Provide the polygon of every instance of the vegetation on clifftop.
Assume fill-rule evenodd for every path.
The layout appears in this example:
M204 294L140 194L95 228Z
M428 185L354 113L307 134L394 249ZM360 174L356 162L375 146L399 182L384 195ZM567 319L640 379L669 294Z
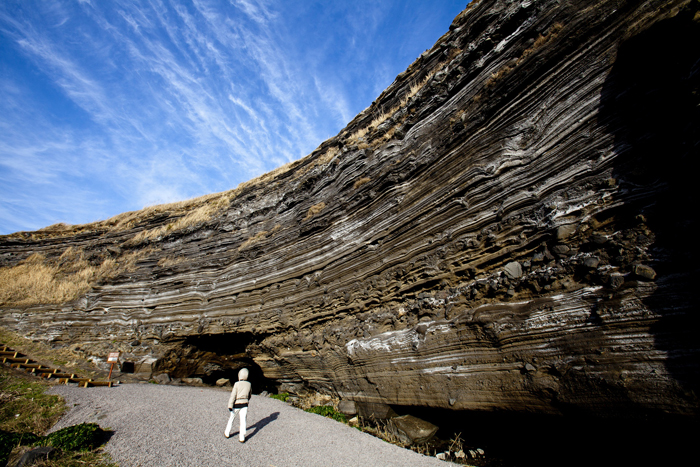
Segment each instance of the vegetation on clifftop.
M13 267L0 268L0 306L16 306L23 307L44 304L58 304L73 301L85 293L95 284L124 272L132 270L140 254L136 253L127 254L118 259L106 258L95 265L86 259L83 251L69 246L59 258L49 259L37 252Z

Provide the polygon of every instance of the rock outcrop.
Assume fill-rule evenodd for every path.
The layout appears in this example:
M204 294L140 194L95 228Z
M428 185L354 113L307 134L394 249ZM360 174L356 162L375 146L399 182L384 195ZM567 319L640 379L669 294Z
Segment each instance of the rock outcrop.
M690 162L700 146L700 3L696 1L523 1L474 0L431 49L423 54L337 136L327 140L307 158L234 191L208 198L184 211L167 207L91 225L15 234L0 239L0 263L7 274L27 264L60 266L67 249L95 270L93 280L69 301L31 303L20 297L4 301L0 324L36 339L77 347L97 358L116 348L132 358L157 357L156 368L175 377L201 376L216 381L245 363L282 390L300 391L307 387L359 402L453 409L633 415L657 413L698 415L698 301L694 289L699 272L694 180Z

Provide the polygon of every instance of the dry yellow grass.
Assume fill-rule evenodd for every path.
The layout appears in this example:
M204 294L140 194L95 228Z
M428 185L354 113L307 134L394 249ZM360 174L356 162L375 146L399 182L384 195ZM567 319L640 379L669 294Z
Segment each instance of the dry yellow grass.
M362 138L369 132L370 128L369 126L360 129L347 138L350 143L354 143L356 142L361 138Z
M179 218L173 222L156 228L143 231L138 234L129 241L129 245L137 245L142 243L147 240L158 240L168 233L183 230L190 226L205 222L212 218L215 213L220 210L223 203L214 203L212 204L205 204L190 210L187 214Z
M303 168L299 170L295 173L295 178L298 178L309 172L309 171L318 166L328 164L334 157L340 153L340 151L338 147L333 146L328 149L322 154L316 157L312 163L308 164Z
M368 132L372 131L391 117L399 110L408 106L411 100L428 82L442 66L442 63L432 70L419 82L413 82L398 104L387 111L382 111L365 127L359 129L348 137L349 143L356 143L359 139L364 137ZM358 146L359 149L364 149L370 146L365 142L361 142ZM387 141L386 134L379 142ZM390 137L394 134L391 128L387 133L391 132Z
M323 202L317 204L310 207L304 220L305 221L310 219L321 212L326 206L327 205Z
M281 229L281 225L277 224L274 228L269 231L261 231L257 233L252 237L248 238L238 249L240 251L268 237L273 235Z
M340 152L338 148L334 146L325 151L320 157L316 158L314 165L324 165L328 163Z
M94 272L92 268L87 268L75 273L67 274L60 274L60 268L55 265L44 264L45 257L35 254L13 268L0 268L0 304L10 304L18 306L25 306L43 303L63 303L74 299L89 289L89 282Z
M290 162L246 182L239 184L237 188L231 191L231 200L241 191L245 188L256 185L270 182L276 177L291 170L299 164L301 160Z
M119 261L111 258L104 259L99 265L92 265L85 258L82 250L69 247L58 259L50 261L40 254L34 254L15 266L0 269L0 306L7 305L23 307L44 304L57 304L69 302L83 295L94 285L105 279L114 277L120 273L133 269L138 258L147 253L143 251L123 256Z
M188 260L184 257L174 257L176 258L168 257L164 257L159 260L157 264L160 267L166 268L174 266L182 263Z
M500 68L496 73L492 73L490 77L484 85L487 88L493 87L497 83L514 69L515 67L507 64Z
M209 220L213 214L228 207L230 201L237 193L238 189L225 192L212 194L184 201L147 207L140 211L124 213L104 222L109 223L115 230L125 230L133 227L136 222L146 219L155 215L166 213L174 217L181 215L176 221L165 226L150 230L143 238L155 238L170 230L179 230L203 221Z
M353 187L353 189L356 189L369 182L371 179L367 177L362 177L354 182Z
M562 23L556 23L547 31L546 35L540 34L533 44L527 49L523 53L521 60L525 58L556 38L563 27Z
M228 191L206 195L184 201L147 207L142 210L124 213L102 222L114 229L121 230L132 228L135 224L155 215L166 213L174 217L180 216L177 220L164 226L141 232L131 240L130 244L139 244L148 239L157 239L167 233L182 230L188 227L210 220L218 213L228 208L232 200L238 196L244 189L258 185L268 183L278 176L287 172L299 165L300 161L293 161L248 181L241 183L234 189Z

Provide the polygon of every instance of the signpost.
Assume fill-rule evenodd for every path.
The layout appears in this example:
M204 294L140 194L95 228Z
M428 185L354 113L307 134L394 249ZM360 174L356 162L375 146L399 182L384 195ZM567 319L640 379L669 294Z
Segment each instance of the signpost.
M108 379L111 379L111 375L113 370L114 364L118 362L119 360L120 352L110 352L108 355L107 362L111 364Z

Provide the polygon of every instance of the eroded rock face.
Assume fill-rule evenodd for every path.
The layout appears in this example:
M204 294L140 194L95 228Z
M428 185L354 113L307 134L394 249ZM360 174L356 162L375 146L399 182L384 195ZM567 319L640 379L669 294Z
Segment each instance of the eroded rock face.
M369 108L307 158L269 181L246 187L210 220L149 239L138 234L174 223L167 213L144 220L128 230L84 232L71 236L9 235L0 244L3 266L11 267L35 251L56 258L70 245L96 257L143 251L135 269L100 283L76 302L23 308L5 305L1 324L25 334L100 355L117 346L129 355L158 357L161 369L179 377L209 372L213 379L253 361L269 381L291 391L309 387L361 402L446 408L561 413L568 410L624 415L653 413L698 414L698 301L693 289L698 275L694 179L688 163L699 149L699 2L482 1L470 4L433 48L412 64Z

